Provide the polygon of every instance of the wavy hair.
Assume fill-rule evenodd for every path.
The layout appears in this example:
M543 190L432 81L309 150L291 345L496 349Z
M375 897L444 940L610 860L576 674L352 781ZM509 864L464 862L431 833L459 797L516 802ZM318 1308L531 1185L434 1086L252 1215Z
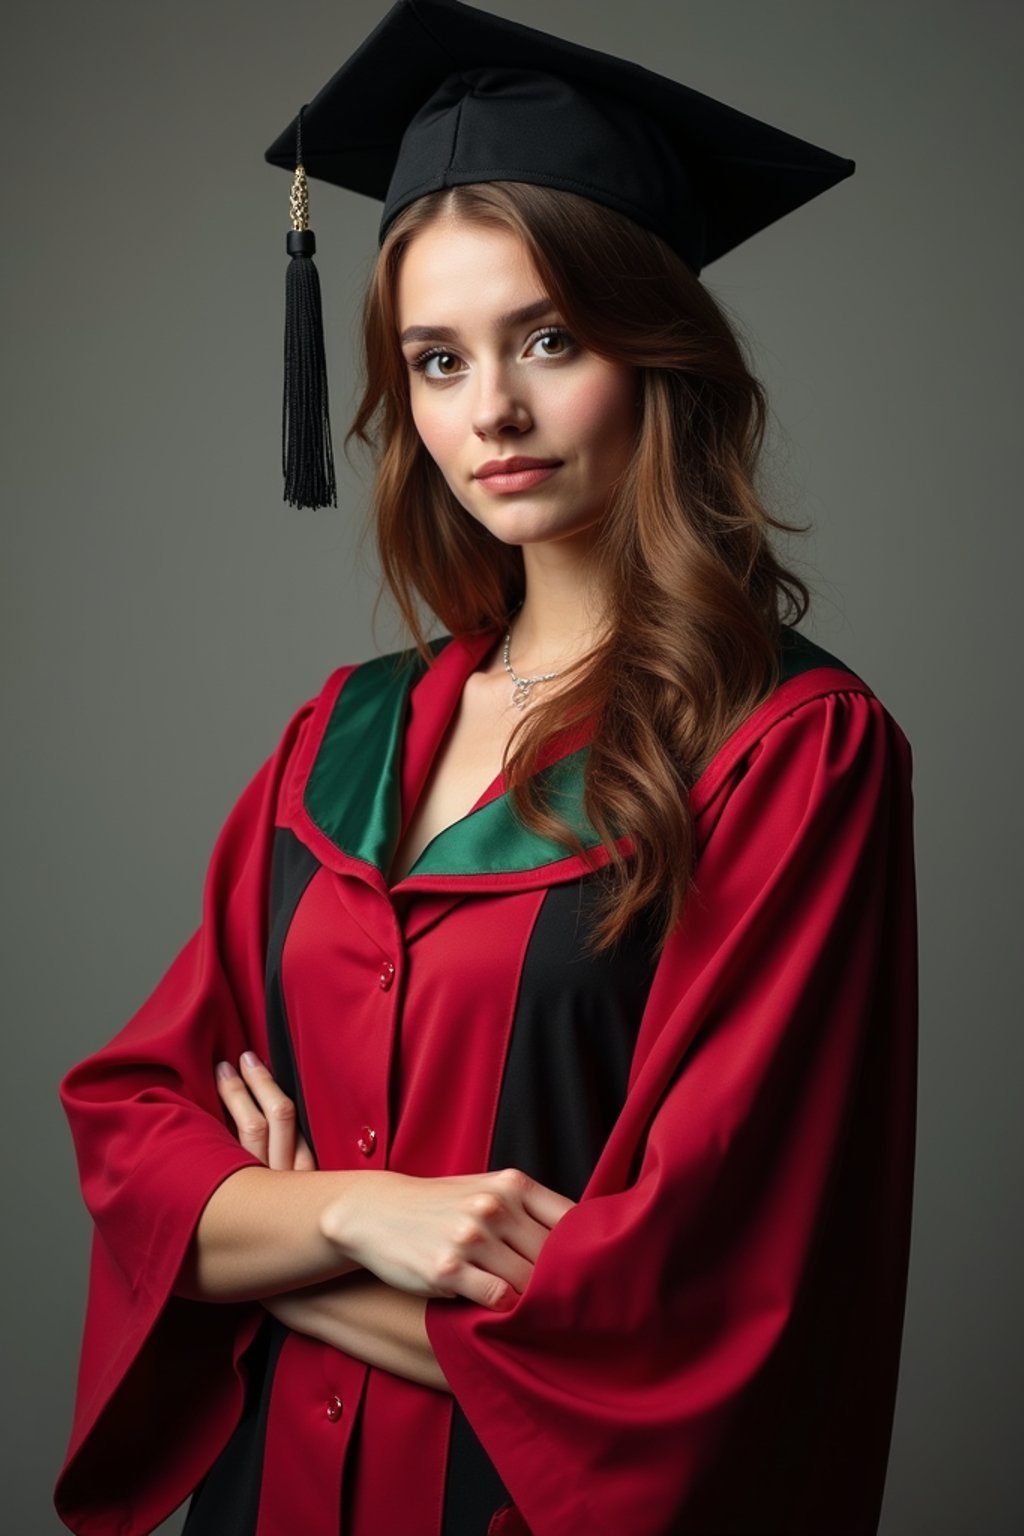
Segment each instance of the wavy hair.
M546 742L591 717L595 726L585 766L584 808L609 857L589 939L594 951L613 947L634 919L654 917L656 953L679 917L694 882L697 849L688 791L721 743L777 683L779 625L798 622L811 606L807 584L780 563L770 544L770 530L807 531L771 515L753 486L768 419L766 392L747 366L738 336L710 292L657 234L584 196L539 185L494 182L446 188L419 198L398 214L383 243L362 306L364 388L349 433L370 449L376 466L373 519L381 571L416 648L429 663L421 603L454 635L504 627L525 593L522 551L493 537L456 499L416 432L409 402L408 370L398 342L396 282L403 253L418 232L445 216L510 230L523 241L542 285L574 339L593 352L639 369L640 393L635 451L612 494L591 554L606 607L606 629L596 648L564 670L560 690L525 711L507 743L502 766L515 810L525 825L586 857L580 839L545 800L536 771ZM633 846L624 855L615 842L625 832Z

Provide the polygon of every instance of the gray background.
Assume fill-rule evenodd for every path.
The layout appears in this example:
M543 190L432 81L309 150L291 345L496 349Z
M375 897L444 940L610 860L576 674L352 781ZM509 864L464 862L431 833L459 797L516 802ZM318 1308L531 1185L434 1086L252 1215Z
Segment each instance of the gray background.
M23 1534L59 1530L49 1495L67 1440L90 1235L56 1087L61 1072L112 1035L149 992L197 921L204 864L225 813L292 711L336 665L398 644L386 608L372 633L373 559L356 551L367 479L340 461L340 509L297 513L280 503L280 358L288 181L261 152L384 12L384 0L145 4L35 0L4 22L3 466L4 976L7 1051L4 1304L5 1529ZM866 676L914 746L922 975L918 1180L905 1343L883 1536L992 1536L1024 1529L1020 1473L1020 854L1018 605L1020 392L1020 6L999 4L596 0L494 0L493 9L654 67L857 161L857 175L706 270L705 280L740 325L774 406L769 487L782 514L814 521L816 533L791 549L817 596L806 630ZM356 306L375 246L377 204L312 184L329 337L336 438L349 421Z

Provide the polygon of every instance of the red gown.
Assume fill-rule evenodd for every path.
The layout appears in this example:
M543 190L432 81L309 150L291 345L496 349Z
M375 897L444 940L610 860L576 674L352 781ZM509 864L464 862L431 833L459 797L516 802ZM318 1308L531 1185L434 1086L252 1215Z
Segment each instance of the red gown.
M429 668L407 653L338 669L299 711L231 811L211 855L199 928L131 1021L60 1084L95 1230L73 1432L54 1496L61 1519L82 1536L143 1536L194 1492L188 1536L523 1536L866 1536L877 1529L891 1435L909 1255L917 1069L917 947L910 745L865 681L795 631L783 631L781 682L719 750L690 793L699 843L695 893L656 962L641 919L609 957L585 952L586 919L603 874L519 825L497 778L470 813L431 841L406 877L389 890L385 871L470 673L497 635L439 641ZM426 1328L452 1393L419 1386L281 1327L257 1304L202 1304L174 1294L179 1268L205 1201L227 1175L258 1160L240 1148L214 1089L214 1064L253 1047L292 1095L320 1168L386 1167L428 1177L516 1165L577 1202L553 1229L514 1308L498 1314L460 1298L427 1301ZM586 731L560 738L542 769L589 848L597 842L581 799Z

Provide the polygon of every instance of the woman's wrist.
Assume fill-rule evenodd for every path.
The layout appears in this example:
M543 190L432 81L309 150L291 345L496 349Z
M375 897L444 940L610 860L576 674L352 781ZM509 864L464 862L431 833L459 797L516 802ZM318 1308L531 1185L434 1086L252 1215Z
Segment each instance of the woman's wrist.
M337 1200L357 1171L333 1170L300 1172L247 1167L230 1174L212 1194L201 1215L176 1286L177 1294L193 1299L229 1302L250 1300L335 1278L359 1268L358 1264L324 1233L323 1212Z
M346 1274L366 1273L361 1262L356 1259L350 1248L351 1214L358 1190L358 1182L363 1176L363 1169L349 1170L332 1170L327 1174L317 1205L316 1225L318 1235L344 1268L337 1272L338 1276Z

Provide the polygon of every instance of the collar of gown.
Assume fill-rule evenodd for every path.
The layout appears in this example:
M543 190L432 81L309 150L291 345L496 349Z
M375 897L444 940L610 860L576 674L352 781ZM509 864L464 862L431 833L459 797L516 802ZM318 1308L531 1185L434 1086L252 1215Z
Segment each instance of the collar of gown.
M406 875L389 889L386 872L459 701L465 681L500 636L496 628L469 636L444 636L430 643L432 659L427 665L415 650L395 652L332 672L317 699L282 798L283 820L327 867L362 878L382 892L528 889L568 881L609 863L609 855L584 810L584 772L594 725L591 720L559 732L548 744L537 771L547 796L580 837L585 856L569 854L563 845L529 830L516 816L501 772L483 791L473 806L428 843ZM783 704L796 679L813 670L824 685L855 676L843 663L792 629L783 634L781 683L728 740L690 791L694 816L707 804L741 746L755 738L767 708ZM633 847L625 833L615 843L628 856Z

